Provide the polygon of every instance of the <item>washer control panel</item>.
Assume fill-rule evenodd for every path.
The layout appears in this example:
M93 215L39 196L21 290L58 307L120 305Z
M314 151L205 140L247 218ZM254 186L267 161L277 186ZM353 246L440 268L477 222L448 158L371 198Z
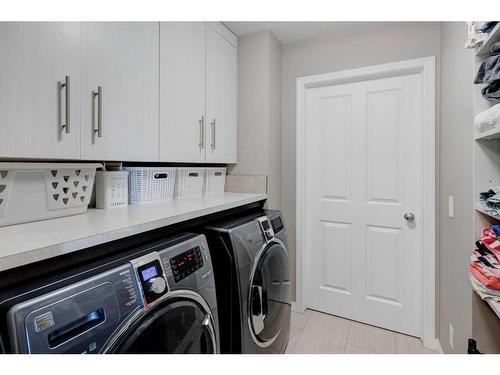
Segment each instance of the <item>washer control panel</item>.
M182 253L175 256L170 259L170 263L174 277L175 281L178 282L188 276L202 267L204 263L202 253L200 247L196 246Z
M266 216L264 216L257 219L259 223L267 243L268 242L274 238L274 232L268 219Z
M133 267L134 267L141 289L144 301L146 307L150 305L159 298L168 292L168 286L163 268L158 253L154 252L155 253L148 254L140 258L131 261Z

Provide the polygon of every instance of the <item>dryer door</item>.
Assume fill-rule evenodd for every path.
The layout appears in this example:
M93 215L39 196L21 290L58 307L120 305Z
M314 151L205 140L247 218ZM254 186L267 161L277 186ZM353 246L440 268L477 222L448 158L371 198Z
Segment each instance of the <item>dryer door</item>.
M253 269L249 294L249 317L248 321L251 334L253 339L259 346L264 347L271 345L278 336L284 324L288 324L287 319L290 307L290 293L291 291L288 254L284 245L281 241L274 239L262 249L256 259L255 265Z
M200 300L189 297L171 298L159 303L138 319L121 336L109 351L115 353L146 354L181 354L185 353L200 354L213 354L217 352L216 339L213 322L213 318L207 306L203 306Z

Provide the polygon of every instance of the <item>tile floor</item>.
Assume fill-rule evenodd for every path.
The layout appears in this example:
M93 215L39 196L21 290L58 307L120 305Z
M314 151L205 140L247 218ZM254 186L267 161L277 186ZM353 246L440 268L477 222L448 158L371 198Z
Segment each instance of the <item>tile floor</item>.
M379 354L435 354L435 352L424 347L419 339L413 337L376 327L307 309L304 315L292 312L290 338L286 353L291 354Z

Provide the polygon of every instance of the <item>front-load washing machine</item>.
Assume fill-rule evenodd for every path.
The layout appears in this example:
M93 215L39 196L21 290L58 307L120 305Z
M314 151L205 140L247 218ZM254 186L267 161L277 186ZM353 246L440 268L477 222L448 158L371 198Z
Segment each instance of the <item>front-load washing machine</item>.
M288 343L290 326L291 302L291 290L289 264L285 224L280 211L260 210L260 211L208 225L204 230L208 241L214 266L218 300L221 340L221 352L226 353L283 353Z
M216 293L210 255L204 235L185 234L165 241L159 241L86 266L82 269L71 270L57 279L39 280L19 288L13 293L4 293L0 298L2 338L5 351L12 353L219 353Z

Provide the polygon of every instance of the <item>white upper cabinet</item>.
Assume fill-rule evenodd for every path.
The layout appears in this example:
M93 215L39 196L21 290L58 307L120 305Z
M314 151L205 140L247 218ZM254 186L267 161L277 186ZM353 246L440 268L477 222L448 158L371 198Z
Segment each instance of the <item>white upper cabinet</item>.
M0 22L0 157L21 158L47 158L76 159L80 158L80 114L79 110L80 92L80 23L72 22Z
M205 163L235 163L237 158L237 37L219 22L1 22L0 27L0 158L65 159Z
M155 22L82 22L81 27L81 59L82 81L81 120L82 158L90 160L158 161L158 135L159 23Z
M161 161L176 162L205 162L205 155L204 129L205 123L205 24L201 22L161 22L160 27L160 147L159 156Z
M206 161L212 163L235 163L237 159L237 48L225 38L218 33L212 26L207 24L206 29L206 145Z

